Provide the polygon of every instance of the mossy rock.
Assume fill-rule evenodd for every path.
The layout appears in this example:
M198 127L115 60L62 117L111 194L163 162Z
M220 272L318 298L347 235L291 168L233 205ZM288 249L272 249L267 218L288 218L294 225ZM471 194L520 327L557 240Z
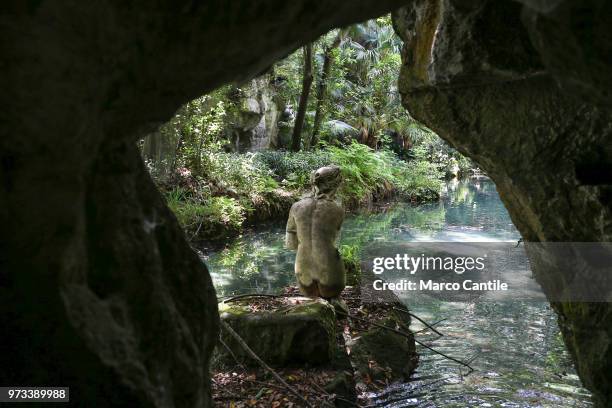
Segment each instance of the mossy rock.
M287 298L284 305L273 310L257 311L252 311L247 303L219 303L219 311L221 319L230 325L259 357L267 363L274 366L286 366L294 364L304 364L319 365L329 362L332 358L335 351L335 324L336 320L333 306L321 299L301 298ZM228 333L222 331L221 338L240 362L250 365L257 365ZM218 346L219 357L223 359L231 358L224 346Z
M375 327L352 339L348 344L350 351L350 358L355 370L363 376L367 375L373 380L407 380L418 364L418 357L413 336L409 338L383 328ZM393 316L380 323L386 327L395 328L398 322L397 317Z

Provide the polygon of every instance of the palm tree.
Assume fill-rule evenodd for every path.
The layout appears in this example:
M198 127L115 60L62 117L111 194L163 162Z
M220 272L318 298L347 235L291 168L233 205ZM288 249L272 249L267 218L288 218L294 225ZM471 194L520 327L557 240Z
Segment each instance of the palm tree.
M346 118L346 122L359 129L360 137L360 142L374 148L378 146L381 135L387 130L395 128L401 129L405 126L402 122L407 121L407 115L401 104L396 84L397 73L400 65L399 52L401 48L401 41L395 34L389 21L378 19L351 26L346 32L346 39L341 43L341 47L349 56L349 70L350 74L346 88L346 93L343 97L351 99L350 108L350 117Z
M323 56L323 63L317 86L316 102L315 115L312 134L310 142L310 147L315 147L318 142L318 137L323 117L323 107L326 99L328 79L333 61L333 54L336 48L341 44L345 31L345 30L340 29L331 44L325 46Z

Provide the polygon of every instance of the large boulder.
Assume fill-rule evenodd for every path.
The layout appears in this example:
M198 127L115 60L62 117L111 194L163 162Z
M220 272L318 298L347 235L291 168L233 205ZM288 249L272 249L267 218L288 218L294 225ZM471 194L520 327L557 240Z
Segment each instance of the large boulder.
M405 42L402 53L403 63L399 85L404 105L414 117L426 124L464 154L472 158L495 182L500 196L525 241L606 242L612 241L612 115L609 109L610 97L608 82L612 76L607 57L612 49L610 3L599 1L563 0L551 1L523 1L527 6L512 1L474 0L418 0L394 15L395 28ZM608 406L612 400L612 308L610 303L554 302L553 306L557 313L565 341L574 359L579 375L599 406ZM535 276L551 300L559 283L572 281L574 271L541 260L527 246ZM585 289L597 289L595 282L585 281Z
M400 328L407 335L402 335L381 327L373 327L347 341L347 347L350 351L350 358L358 377L367 378L372 381L395 381L400 380L407 381L417 366L418 362L414 338L406 328L410 326L403 327L399 318L391 313L391 315L378 323L388 328L395 329Z
M262 360L269 364L277 366L285 366L293 364L323 364L331 361L336 351L336 337L335 330L336 320L333 306L321 299L314 299L303 297L295 297L276 302L273 309L253 310L253 305L246 300L219 304L220 318L229 325ZM229 333L222 331L221 340L232 351L231 355L248 364L257 364ZM230 352L221 346L218 351L227 358Z

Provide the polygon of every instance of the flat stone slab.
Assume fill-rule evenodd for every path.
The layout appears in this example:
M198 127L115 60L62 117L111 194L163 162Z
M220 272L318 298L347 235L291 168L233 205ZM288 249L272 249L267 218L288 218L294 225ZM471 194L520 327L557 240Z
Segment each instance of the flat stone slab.
M257 298L247 298L219 304L220 318L231 326L260 358L270 365L281 366L306 363L316 365L331 361L336 348L335 327L336 318L333 306L323 299L314 299L306 297L282 297L257 303ZM249 365L257 365L228 333L221 331L221 339L231 350L238 360ZM217 350L223 358L231 357L224 346L220 345Z

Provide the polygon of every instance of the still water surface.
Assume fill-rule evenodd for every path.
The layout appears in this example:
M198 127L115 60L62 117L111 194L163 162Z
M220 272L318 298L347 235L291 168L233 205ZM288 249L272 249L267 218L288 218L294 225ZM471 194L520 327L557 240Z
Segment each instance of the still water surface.
M489 301L449 302L422 295L402 299L415 314L431 322L446 319L436 327L445 335L439 338L431 333L423 332L417 337L442 352L464 360L475 358L471 364L476 371L468 375L456 364L426 349L420 349L420 364L411 382L392 386L370 397L378 407L590 407L589 394L580 384L561 339L554 314L547 303L532 301L493 302ZM371 213L366 212L348 216L343 226L340 245L359 245L365 253L371 247L418 241L445 241L476 242L517 241L519 236L498 196L494 184L488 179L461 180L448 182L439 202L416 206L400 203L393 205L383 212ZM217 291L221 294L262 292L273 293L294 282L293 271L294 253L283 248L284 224L269 224L238 238L221 251L204 251ZM414 331L424 328L415 322Z

